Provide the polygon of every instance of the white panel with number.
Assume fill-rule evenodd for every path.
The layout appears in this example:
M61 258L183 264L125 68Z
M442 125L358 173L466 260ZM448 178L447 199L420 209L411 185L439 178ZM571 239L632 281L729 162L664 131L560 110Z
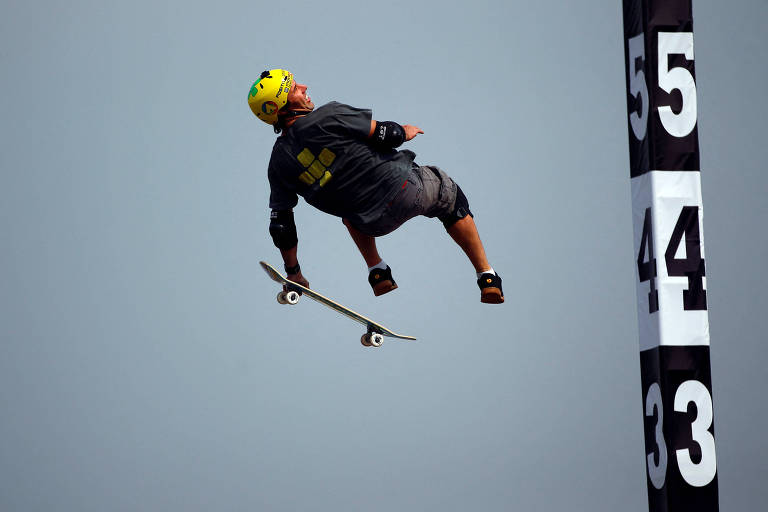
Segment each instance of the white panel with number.
M653 171L632 179L634 239L635 254L637 259L636 273L639 284L637 288L640 329L640 351L662 345L709 345L708 317L706 307L706 279L704 268L703 220L699 173L687 171Z

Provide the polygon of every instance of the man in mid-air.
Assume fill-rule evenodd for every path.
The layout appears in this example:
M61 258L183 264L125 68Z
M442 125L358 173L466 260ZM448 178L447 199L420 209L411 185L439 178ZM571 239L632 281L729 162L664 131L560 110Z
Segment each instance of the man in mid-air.
M368 279L376 297L397 288L392 272L377 251L375 237L386 235L414 216L437 217L453 239L467 255L475 269L483 303L503 303L502 279L489 264L465 195L451 178L436 166L420 166L414 163L415 154L408 150L395 149L424 131L415 126L373 120L370 110L355 108L335 101L316 108L307 92L307 86L297 83L290 72L278 68L262 73L249 91L248 102L254 114L280 134L275 142L268 168L268 176L271 189L269 204L271 211L269 231L283 258L288 279L310 287L298 264L297 251L298 238L293 213L299 195L319 210L341 218L368 266Z

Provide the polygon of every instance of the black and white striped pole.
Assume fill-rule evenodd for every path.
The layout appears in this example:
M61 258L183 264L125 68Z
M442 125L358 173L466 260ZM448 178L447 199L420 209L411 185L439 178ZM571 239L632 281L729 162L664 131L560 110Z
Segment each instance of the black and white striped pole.
M715 448L709 344L709 332L697 124L697 103L691 0L623 0L629 142L640 353L649 511L654 512L698 511L718 511L717 469Z

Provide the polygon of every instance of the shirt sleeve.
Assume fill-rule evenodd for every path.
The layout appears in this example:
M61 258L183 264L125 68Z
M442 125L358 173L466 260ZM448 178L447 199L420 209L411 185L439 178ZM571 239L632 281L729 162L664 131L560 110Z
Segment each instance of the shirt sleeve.
M368 138L371 128L372 113L370 109L363 109L336 102L333 102L333 118L338 128L341 132L354 138L363 140Z

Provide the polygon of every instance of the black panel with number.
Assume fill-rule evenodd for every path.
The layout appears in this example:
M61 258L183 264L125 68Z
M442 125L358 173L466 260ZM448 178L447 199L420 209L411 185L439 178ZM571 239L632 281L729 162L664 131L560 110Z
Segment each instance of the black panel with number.
M652 170L683 171L700 171L697 125L697 107L693 45L693 26L690 1L636 0L624 0L624 16L627 98L629 121L630 173L632 178Z
M718 511L718 498L712 405L709 346L684 347L662 346L641 352L641 373L645 419L644 425L646 450L649 504L651 511ZM664 420L659 431L659 417ZM659 415L659 401L662 409Z

